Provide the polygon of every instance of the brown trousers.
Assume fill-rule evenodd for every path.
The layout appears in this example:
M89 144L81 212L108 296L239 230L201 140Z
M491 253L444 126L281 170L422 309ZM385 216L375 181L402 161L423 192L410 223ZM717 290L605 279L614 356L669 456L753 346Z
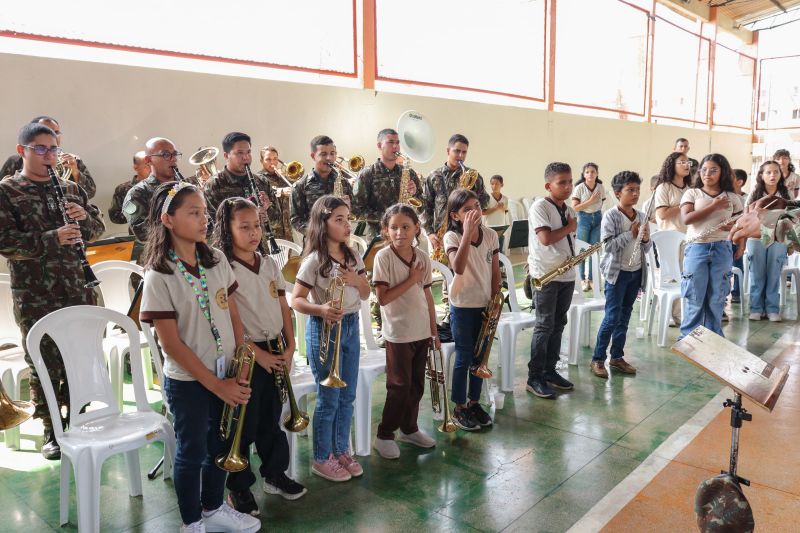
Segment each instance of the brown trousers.
M425 385L425 375L427 354L431 339L422 340L406 343L393 343L386 340L387 395L381 422L378 428L377 435L379 439L394 440L394 432L399 428L404 434L410 434L418 431L417 420L419 409L419 403L423 396Z

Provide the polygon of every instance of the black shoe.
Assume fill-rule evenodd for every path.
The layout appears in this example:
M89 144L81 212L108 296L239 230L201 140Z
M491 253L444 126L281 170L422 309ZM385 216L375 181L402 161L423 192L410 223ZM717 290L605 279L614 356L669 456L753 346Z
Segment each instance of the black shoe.
M253 516L260 516L260 511L252 493L248 488L243 491L230 491L228 497L228 504L236 510L236 511Z
M539 397L547 399L555 399L557 394L548 386L542 378L533 378L528 380L526 387L526 390Z
M554 388L561 390L570 390L574 389L574 385L569 381L556 372L554 371L551 373L546 374L544 378L547 384L548 384Z
M453 415L453 421L458 428L467 431L475 431L480 429L480 425L473 415L470 409L466 408L455 408Z
M54 431L51 429L44 432L44 442L41 449L41 453L46 460L59 460L61 457L61 452L60 447L55 437Z
M469 410L472 416L477 422L480 426L484 427L491 426L493 423L491 416L485 411L479 403L475 403L470 405Z
M263 488L265 493L270 494L274 494L282 496L285 500L296 500L303 496L308 491L303 485L293 480L282 472L275 478L264 478Z
M732 295L731 298L731 303L741 303L741 299L739 295Z

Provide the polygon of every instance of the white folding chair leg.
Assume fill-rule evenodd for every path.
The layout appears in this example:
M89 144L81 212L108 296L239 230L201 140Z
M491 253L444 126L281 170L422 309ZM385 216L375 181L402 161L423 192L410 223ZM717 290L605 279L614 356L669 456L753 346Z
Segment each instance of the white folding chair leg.
M75 480L77 497L78 531L100 531L99 525L100 521L99 504L100 471L101 465L97 463L91 449L84 452L74 466L75 472ZM78 476L77 472L82 472Z
M647 321L647 335L648 337L652 336L652 330L655 319L656 309L660 309L663 305L661 302L661 296L658 297L654 294L651 299L651 302L649 306L649 313Z
M60 522L60 526L66 525L69 521L70 480L70 477L72 473L72 465L69 457L64 454L61 458L60 475L60 499L59 504Z
M355 454L361 456L367 456L371 454L370 438L371 436L371 412L372 386L377 376L381 372L373 371L361 371L356 392L355 409Z
M513 391L514 350L516 342L516 333L515 329L506 324L500 324L498 327L499 336L501 339L506 338L505 342L501 342L499 347L500 361L500 390L504 392Z
M569 329L568 344L568 363L571 365L577 365L578 351L579 345L578 314L575 308L570 308L568 315L568 324Z
M2 376L2 383L4 390L12 395L11 400L19 400L19 387L15 380L11 369L7 369ZM4 431L4 439L6 448L11 449L19 449L20 445L20 430L19 426L15 426Z
M661 301L662 305L660 305L659 313L658 336L657 345L661 347L665 346L671 311L672 301L667 294L662 296Z

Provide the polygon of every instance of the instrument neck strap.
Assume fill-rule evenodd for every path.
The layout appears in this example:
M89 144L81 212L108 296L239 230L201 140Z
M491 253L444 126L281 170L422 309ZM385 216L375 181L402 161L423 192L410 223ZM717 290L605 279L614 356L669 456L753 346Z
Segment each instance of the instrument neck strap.
M188 271L173 249L170 249L169 254L170 259L175 262L178 269L192 288L194 294L203 314L209 323L210 328L216 344L217 358L222 357L224 354L221 337L218 329L215 324L211 310L206 272L200 260L199 254L196 255L198 270L200 274L199 285L194 277Z
M553 202L556 207L561 219L562 227L567 225L568 222L566 214L567 212L567 207L564 203L563 209L557 205ZM571 255L574 257L575 253L573 242L570 234L568 233L566 237L570 250Z

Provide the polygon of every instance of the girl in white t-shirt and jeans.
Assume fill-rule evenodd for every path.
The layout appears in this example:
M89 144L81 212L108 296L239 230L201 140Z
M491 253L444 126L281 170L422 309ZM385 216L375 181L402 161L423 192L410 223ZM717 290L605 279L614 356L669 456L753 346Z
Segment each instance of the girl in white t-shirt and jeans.
M483 318L483 311L490 300L500 290L499 247L496 231L481 226L481 209L477 195L468 189L457 188L449 195L447 208L448 218L448 230L444 237L444 248L455 275L449 290L452 334L455 342L455 360L452 377L452 400L456 405L453 416L454 423L463 430L473 431L492 424L492 419L479 404L483 379L472 374L470 370L475 363L474 351Z
M596 244L600 239L602 215L602 208L606 198L606 193L602 181L598 178L599 168L596 163L589 162L584 165L582 169L581 177L576 184L572 194L572 207L577 213L577 238L589 244ZM585 262L579 264L579 272L583 291L591 290L592 276L592 260L591 256L588 260L589 270L585 272Z
M256 532L262 524L256 518L236 511L223 501L226 473L214 464L215 457L228 451L218 435L223 402L233 406L247 403L251 394L248 385L224 376L236 346L243 341L243 329L234 298L229 298L237 288L235 276L223 253L208 246L205 241L208 222L205 197L195 186L182 182L170 182L160 186L154 195L149 216L149 237L146 244L144 285L140 316L142 321L154 324L165 361L163 386L172 413L177 442L173 479L182 521L181 531L221 531Z

